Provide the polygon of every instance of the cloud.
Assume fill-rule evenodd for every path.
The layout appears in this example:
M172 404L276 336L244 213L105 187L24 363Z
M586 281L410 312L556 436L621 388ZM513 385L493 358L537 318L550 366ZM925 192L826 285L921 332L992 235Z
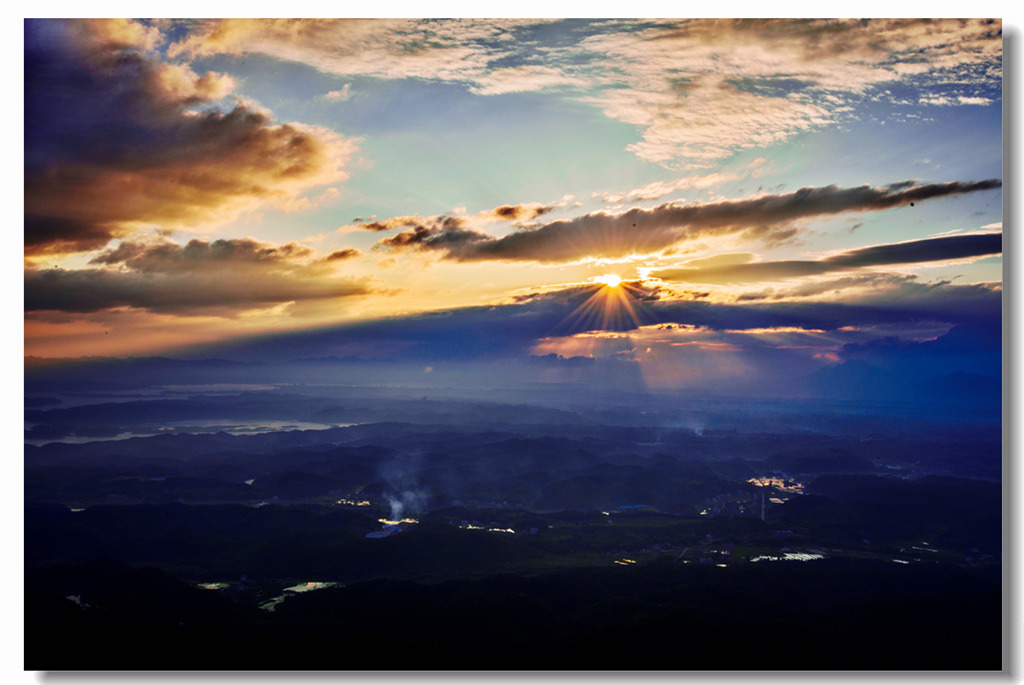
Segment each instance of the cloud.
M493 69L478 77L479 85L473 88L474 92L485 95L493 95L513 92L536 91L568 86L581 88L589 85L589 81L581 76L567 74L558 68L538 65L523 65L519 66Z
M413 228L376 242L374 248L404 249L409 248L424 250L440 250L450 254L460 250L466 245L495 240L488 234L468 227L468 221L460 217L446 216L448 217L435 217L424 223L416 224Z
M833 301L839 301L863 296L865 292L875 293L884 292L891 296L896 295L906 283L917 280L915 276L887 273L866 272L834 278L803 281L791 287L767 287L755 292L743 292L736 297L736 301L741 303L750 302L804 299L824 296Z
M350 84L346 83L341 89L328 92L323 97L328 100L335 101L344 101L350 99L351 93Z
M690 260L685 263L685 266L689 268L714 268L739 264L744 264L755 261L756 255L752 253L723 253L708 257Z
M556 203L522 203L514 205L504 205L488 210L481 211L469 217L450 213L428 217L415 215L394 217L382 220L375 220L363 223L357 217L356 223L339 228L340 233L355 230L364 230L376 232L382 232L400 228L411 229L410 233L423 237L437 232L462 230L495 222L511 222L518 224L529 221L563 207L576 198L567 196ZM405 244L402 237L396 244Z
M740 304L775 302L818 302L842 305L853 303L896 309L903 307L916 307L917 316L921 316L923 311L934 311L938 308L944 308L941 320L960 320L954 313L959 307L965 312L997 312L1001 289L999 283L985 283L954 285L950 281L922 282L913 274L863 272L837 278L810 280L788 288L765 288L756 292L743 292L734 299Z
M162 39L157 30L132 21L27 20L25 28L25 249L28 256L98 249L115 237L127 237L144 227L168 229L225 222L260 204L294 202L303 191L344 179L343 167L356 142L320 128L273 122L269 114L244 103L218 104L234 89L233 79L217 73L197 74L185 65L165 63L148 51Z
M26 214L24 220L25 255L38 255L48 253L84 252L100 248L109 243L111 239L129 234L132 228L119 226L116 222L103 222L87 219L79 219L55 216L43 216Z
M797 260L711 265L692 265L652 272L651 276L664 280L706 283L743 283L794 278L879 266L949 261L1002 254L1002 234L985 233L951 236L872 246L848 251L818 260Z
M704 167L741 149L777 144L799 133L844 121L866 99L896 98L885 90L894 83L923 103L980 106L997 102L1001 79L1001 21L980 19L764 20L473 20L281 20L229 19L195 23L187 36L170 47L169 55L260 54L308 64L325 72L345 76L434 79L458 83L483 96L556 89L568 96L600 108L608 117L638 126L642 137L629 148L641 158L668 166Z
M669 203L650 209L635 208L619 214L598 212L514 232L499 238L468 228L465 221L453 217L429 224L421 224L375 244L376 249L414 249L439 252L445 258L460 261L504 260L509 261L565 262L589 258L617 258L635 254L650 254L687 240L723 235L736 234L770 243L786 240L796 234L795 221L852 212L878 211L927 199L999 188L1002 184L997 179L977 182L916 185L910 181L879 187L808 187L786 194L761 196L747 199L680 205Z
M834 362L842 345L892 336L908 341L936 336L960 324L998 326L1001 319L1001 294L997 286L962 286L916 283L909 277L839 301L776 301L721 303L695 299L671 299L661 290L632 306L643 314L630 326L631 317L580 316L581 308L595 296L595 286L573 286L520 298L513 302L337 325L312 330L250 338L195 352L199 355L252 360L280 360L336 356L433 366L436 372L453 372L466 362L500 362L500 368L520 382L534 373L518 363L531 358L545 368L575 365L571 361L542 355L614 357L619 361L648 364L649 383L686 385L701 377L713 384L726 376L749 382L756 370L757 377L796 378Z
M882 85L897 82L903 87L957 89L971 93L951 104L978 104L987 92L998 91L1001 59L1001 34L999 20L881 20L859 21L805 20L686 20L639 26L634 32L595 35L581 42L578 48L603 55L603 59L620 67L618 72L609 76L616 85L587 98L611 117L642 127L642 140L629 148L644 159L668 165L679 159L694 167L705 166L738 150L775 144L801 132L840 122L868 94L883 98Z
M373 220L362 224L361 218L356 219L357 224L344 226L337 230L344 232L355 229L377 232L381 232L400 228L415 227L427 223L432 220L419 216L400 216L382 220Z
M738 174L722 173L714 173L706 175L693 175L681 178L674 181L656 181L623 193L594 193L593 197L599 197L606 203L616 204L625 201L629 202L645 200L655 200L675 192L682 190L698 189L702 190L733 181L739 180L744 177Z
M526 203L528 204L507 205L503 205L488 211L482 212L476 216L482 220L503 221L528 221L553 211L558 205L545 205L541 203Z
M236 270L254 267L264 271L268 268L292 268L294 261L310 257L314 254L313 249L294 243L277 246L245 238L241 239L222 239L211 242L201 239L192 239L184 247L170 241L157 244L122 242L118 247L106 250L90 260L89 264L110 265L122 264L134 271L153 273L158 272L191 272L213 269L220 270L226 268Z
M391 19L233 19L197 22L187 37L171 45L167 51L170 56L204 57L219 54L265 54L279 59L305 63L325 72L340 75L366 75L384 78L422 78L461 81L486 74L491 51L486 44L501 40L511 28L521 23L537 23L512 20L485 21L469 19L437 20Z
M294 243L274 245L246 238L211 241L195 239L182 246L170 241L148 244L126 241L97 255L89 262L102 268L25 270L25 311L95 312L123 307L180 315L208 314L226 316L283 303L354 296L370 293L372 289L367 281L335 277L329 263L353 256L359 251L342 250L317 261L313 249Z
M323 258L323 261L331 262L354 258L363 254L360 250L353 248L347 248L341 250L335 251Z
M920 104L929 105L946 106L967 105L985 105L992 104L993 100L985 97L949 96L940 96L922 97L919 101Z

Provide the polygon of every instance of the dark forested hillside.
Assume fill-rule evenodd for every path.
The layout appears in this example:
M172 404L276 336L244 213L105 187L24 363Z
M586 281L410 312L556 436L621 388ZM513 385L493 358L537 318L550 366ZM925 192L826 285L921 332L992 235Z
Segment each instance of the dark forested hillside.
M997 429L956 425L898 432L882 421L871 434L849 433L826 413L815 419L822 430L715 428L713 412L699 426L691 414L637 426L643 404L624 412L624 425L594 421L579 408L505 407L468 402L466 412L440 398L416 401L416 415L387 421L299 428L268 420L332 403L320 395L291 406L292 396L219 394L213 401L235 419L230 430L182 424L149 436L138 421L158 424L164 408L200 415L211 405L120 399L117 430L140 430L133 438L27 445L25 455L26 666L31 669L600 669L658 670L1001 669L1001 442ZM91 404L92 409L58 414L66 432L86 437L111 405ZM59 417L51 403L40 403L38 416Z

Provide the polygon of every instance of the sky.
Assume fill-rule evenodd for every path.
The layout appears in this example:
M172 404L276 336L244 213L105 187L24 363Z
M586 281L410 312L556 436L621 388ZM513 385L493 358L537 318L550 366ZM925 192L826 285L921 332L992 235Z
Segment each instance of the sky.
M294 353L375 358L426 349L553 358L619 359L635 363L651 387L720 379L778 378L828 367L883 341L927 345L961 325L1000 330L1002 301L1002 27L1000 19L814 20L524 20L41 20L25 21L24 353L33 357L172 355L229 348L237 339L318 340L318 347Z

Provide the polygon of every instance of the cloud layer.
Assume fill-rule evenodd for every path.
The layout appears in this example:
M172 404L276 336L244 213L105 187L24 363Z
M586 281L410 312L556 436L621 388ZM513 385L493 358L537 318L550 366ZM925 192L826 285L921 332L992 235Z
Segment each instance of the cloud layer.
M136 22L113 20L30 20L26 22L25 69L25 249L28 256L93 250L104 246L111 238L128 236L142 228L168 229L215 225L237 217L240 212L266 203L285 203L309 189L344 179L342 167L356 143L323 129L273 122L269 114L241 102L217 106L235 87L231 78L217 73L195 74L188 66L163 62L149 51L162 40L159 31Z
M803 301L718 303L699 300L659 299L657 290L642 290L631 303L640 315L633 325L617 319L613 329L601 328L601 318L578 315L595 294L595 287L574 287L534 295L509 304L455 309L441 312L340 325L299 333L241 341L203 352L239 359L286 359L332 356L428 363L522 358L530 354L613 355L657 343L674 354L775 350L807 360L818 354L839 351L844 344L867 342L884 336L933 337L956 325L997 326L1001 316L1001 292L997 286L965 286L916 283L911 276L838 301ZM818 365L836 361L821 358ZM792 366L808 371L806 364Z
M999 180L916 185L909 181L881 187L806 187L788 194L768 195L747 199L683 205L669 203L650 209L635 208L620 214L597 212L511 233L498 239L452 218L433 223L420 223L378 243L380 249L413 249L438 252L445 258L460 261L504 260L509 261L565 262L588 258L611 258L654 253L686 240L733 234L770 243L792 238L797 232L796 221L853 212L877 211L928 199L1000 188ZM401 217L401 222L380 225L406 226L411 217Z
M888 265L925 263L967 259L1002 254L1002 234L970 234L934 238L861 248L817 260L793 260L672 268L652 272L651 276L664 280L706 283L740 283L777 280Z
M897 84L924 93L935 84L973 94L998 89L1001 63L1001 26L997 20L696 20L660 23L642 27L625 37L614 34L596 35L582 42L580 47L619 67L621 75L608 77L620 87L606 89L589 98L609 116L641 127L643 139L630 148L643 159L669 165L678 160L691 167L704 167L738 149L771 145L808 130L840 122L866 97L892 99L885 87Z
M705 357L768 347L785 355L825 354L884 333L921 339L956 324L999 321L1002 289L990 260L962 272L980 283L923 282L910 267L1001 255L1001 233L959 234L972 208L993 222L1000 180L883 183L918 172L879 177L866 161L852 172L843 165L849 139L824 164L810 145L807 165L780 147L714 167L740 150L769 147L805 133L866 117L921 117L905 149L940 178L984 178L994 162L975 153L977 140L989 156L997 153L1002 56L1001 23L983 20L267 20L230 19L206 21L30 20L25 23L25 313L37 336L94 338L106 321L149 322L146 338L203 326L238 333L477 303L487 305L321 331L332 355L345 352L338 335L376 359L396 351L418 360L529 355L541 339L558 353L606 350L618 360L640 360L647 343L673 360L699 349ZM499 111L536 113L514 153L496 159L508 196L483 195L457 157L433 158L429 170L413 169L420 129L392 136L394 123L450 127L453 141L479 141L474 123ZM888 244L866 246L842 228L826 239L832 252L816 258L791 259L794 241L810 249L824 221L970 194L979 202L960 201L934 226L922 221L940 213L908 209L885 222ZM322 127L283 122L236 91L243 86L281 111L359 129L375 152L355 167L364 171L385 162L350 188L340 188L360 141ZM274 215L251 230L261 238L181 238L181 232L209 236L266 208L303 210L333 200L338 211L309 212L291 222ZM603 289L594 284L602 260L632 260L641 273L661 279ZM547 149L557 119L600 134L600 145ZM588 196L592 204L645 203L580 214L571 194L556 202L519 202L547 187ZM710 190L755 177L767 192L729 200ZM391 172L397 158L413 173L438 174L441 194ZM963 129L965 139L935 146L936 138L969 119L981 128ZM411 80L422 103L401 108L393 96ZM782 193L807 179L827 183L856 175L858 187L823 185ZM761 261L752 251L776 246L787 261ZM654 164L626 163L609 141ZM707 202L666 202L695 189ZM350 273L387 275L391 288ZM200 69L204 62L246 78ZM865 160L880 159L865 138ZM819 178L822 169L839 169L836 178ZM710 256L682 264L684 254Z
M239 239L210 241L195 239L184 245L168 242L156 244L125 242L96 256L89 262L103 268L67 270L59 269L27 269L25 273L25 312L56 311L83 313L125 307L182 315L210 314L233 316L250 309L263 308L283 303L346 297L367 294L372 290L368 282L335 276L332 263L356 256L348 251L339 251L319 260L312 249L297 244L273 245L249 239Z
M642 138L629 148L643 159L670 166L705 167L737 150L780 142L796 134L842 121L865 99L884 99L924 106L979 106L997 99L1001 73L1001 24L999 20L910 19L906 20L613 20L599 21L501 20L279 20L227 19L196 24L188 36L171 47L171 55L258 54L304 63L334 75L432 79L461 83L482 96L555 89L600 108L609 117L637 126ZM895 84L914 95L896 95L889 88Z

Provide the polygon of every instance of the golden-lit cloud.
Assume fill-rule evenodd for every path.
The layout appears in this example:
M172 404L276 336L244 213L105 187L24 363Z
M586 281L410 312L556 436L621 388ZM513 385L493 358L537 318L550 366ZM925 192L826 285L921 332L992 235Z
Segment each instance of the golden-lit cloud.
M383 232L399 228L408 229L415 234L442 231L463 231L497 222L511 222L517 225L537 218L567 205L573 198L569 196L556 203L546 203L534 202L511 205L503 205L468 216L451 213L427 217L415 215L391 217L387 219L362 222L358 219L356 223L340 227L338 231L344 233L357 230Z
M95 19L82 19L62 25L58 29L66 34L67 38L76 44L79 50L93 58L109 54L110 50L132 50L151 51L164 41L159 29L129 19L113 18L97 18Z
M640 127L641 139L628 148L642 158L668 166L705 167L737 150L779 143L797 134L841 122L865 97L894 98L885 88L894 83L925 89L918 101L924 105L985 105L993 101L982 89L998 88L1001 77L1001 24L1000 20L914 19L830 20L606 20L571 26L575 41L541 48L532 31L551 20L273 19L229 19L196 23L189 35L169 48L170 55L261 54L310 65L322 71L343 76L435 79L465 84L473 93L488 95L557 89L578 100L599 107L608 117ZM936 82L963 91L953 95L934 95L924 91Z
M706 385L710 381L726 382L745 378L751 382L762 382L766 373L803 364L804 369L818 367L833 362L824 355L837 351L845 342L862 339L854 332L827 331L790 326L749 329L719 330L703 325L663 323L640 326L626 332L591 331L565 336L541 338L533 348L533 354L565 357L611 358L636 363L648 386L652 388L680 388Z
M186 316L209 315L232 317L253 309L261 309L287 303L342 298L368 294L377 288L367 280L335 275L333 263L357 256L358 250L340 250L320 260L312 249L295 243L274 245L249 239L215 240L194 239L183 245L169 241L151 244L124 242L95 256L89 263L99 268L73 269L25 269L25 312L48 311L86 313L125 307Z
M100 248L112 239L155 227L162 230L223 224L249 209L269 204L286 206L308 190L345 179L344 165L357 143L320 127L275 123L269 114L242 103L218 104L236 85L229 77L212 72L199 76L187 66L167 63L147 52L160 38L155 29L131 22L40 20L26 23L26 111L25 248L27 256L85 251Z
M537 21L456 19L450 20L379 19L252 19L235 18L198 22L188 37L170 46L169 56L203 57L218 54L265 54L279 59L306 63L324 72L342 75L367 75L385 78L420 78L450 80L463 80L474 75L481 77L488 73L489 51L480 41L497 41L511 37L507 30L517 25Z
M641 127L643 139L629 148L645 160L670 165L678 159L692 167L707 166L739 149L769 146L799 133L839 122L870 89L892 83L941 83L967 88L996 87L1001 77L1001 26L999 20L687 20L659 22L636 31L610 32L582 40L578 49L598 54L619 69L602 74L615 85L585 99L601 107L608 116ZM972 93L967 101L946 104L974 104L980 97Z
M477 219L483 221L529 221L552 211L560 205L550 205L534 202L532 203L522 203L514 205L502 205L491 210L482 212L477 215Z
M362 255L363 254L360 250L353 248L347 248L335 251L323 258L323 261L330 262L351 259Z
M722 173L716 173L704 175L692 175L680 178L673 181L655 181L625 192L616 193L612 192L594 193L595 198L599 197L606 203L632 202L646 200L656 200L678 191L694 189L703 190L743 178L742 174Z
M130 327L139 350L167 343L379 317L394 318L396 346L411 345L404 314L435 311L412 326L432 354L464 354L475 346L569 356L603 356L642 366L652 387L668 378L680 388L701 378L742 378L770 355L835 361L835 346L897 331L940 331L956 322L1000 316L1000 283L926 282L914 272L1001 255L1001 234L963 233L973 222L997 230L1000 180L884 183L891 178L976 178L997 175L998 106L1001 99L1001 23L997 20L341 20L28 20L25 27L25 343L59 353L59 338L105 350L107 332ZM752 152L860 117L927 117L929 112L942 122L907 135L908 162L879 179L878 160L896 158L892 136L841 141ZM418 157L423 134L447 151L480 145L497 113L529 116L511 155L482 157L502 184L487 188L466 157ZM872 223L861 215L964 194L944 217L940 207L893 212ZM279 110L340 128L285 123L242 93L246 88ZM997 280L995 258L964 269L962 280ZM540 189L555 196L571 191L589 199L587 209L570 194L554 202L517 202ZM791 187L839 181L872 185ZM430 110L406 107L409 92ZM366 136L365 160L352 133ZM369 332L361 347L382 349ZM346 174L371 170L349 186ZM939 139L956 129L965 140ZM962 221L972 209L984 220ZM645 161L624 159L624 148Z
M502 260L507 261L567 262L589 258L611 258L655 253L684 241L734 234L772 244L792 238L797 234L796 221L853 212L878 211L932 198L996 189L1002 185L997 179L979 182L932 184L899 183L880 187L863 186L844 189L836 186L802 188L789 194L765 195L745 199L681 205L668 203L649 209L635 208L619 214L595 212L572 219L556 221L496 238L484 232L468 228L464 220L453 217L427 225L421 224L377 243L379 249L412 249L438 252L445 258L460 261Z

